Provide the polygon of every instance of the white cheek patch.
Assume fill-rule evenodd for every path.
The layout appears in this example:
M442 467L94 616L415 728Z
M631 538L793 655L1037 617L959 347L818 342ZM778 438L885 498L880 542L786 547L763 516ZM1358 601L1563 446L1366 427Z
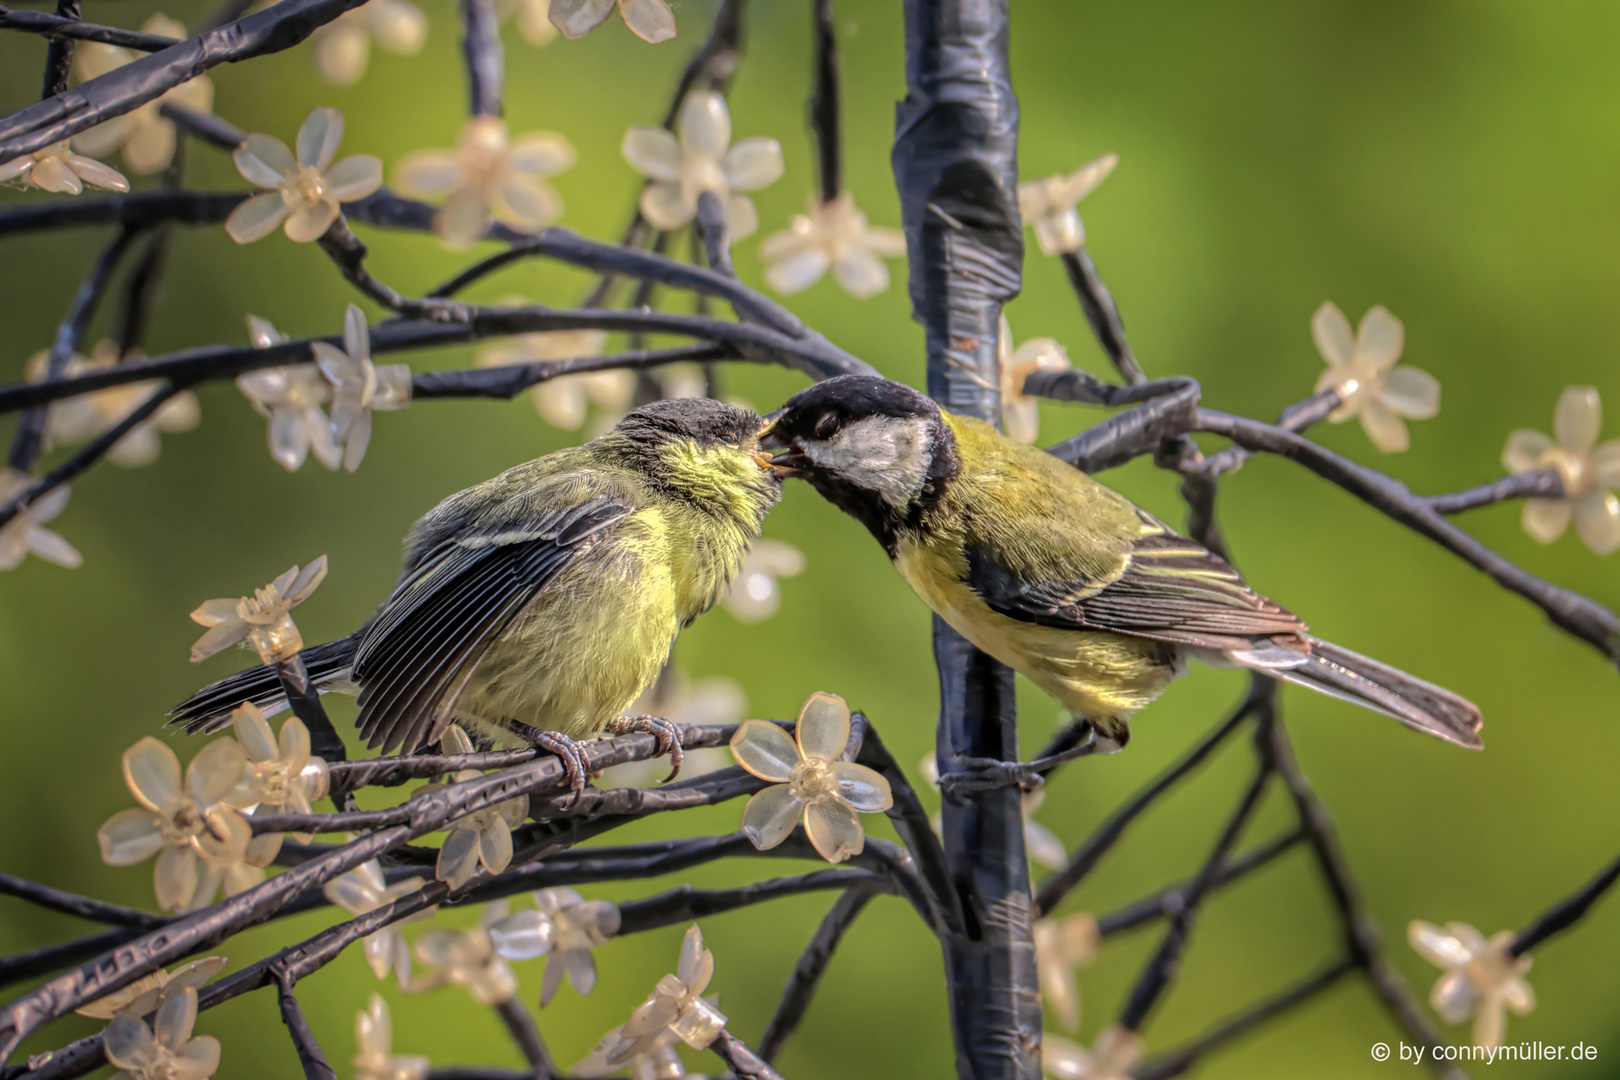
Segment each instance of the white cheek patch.
M861 487L875 492L896 510L905 510L921 492L929 465L927 426L921 418L875 417L864 418L849 425L825 442L810 442L804 448L805 454L816 464Z

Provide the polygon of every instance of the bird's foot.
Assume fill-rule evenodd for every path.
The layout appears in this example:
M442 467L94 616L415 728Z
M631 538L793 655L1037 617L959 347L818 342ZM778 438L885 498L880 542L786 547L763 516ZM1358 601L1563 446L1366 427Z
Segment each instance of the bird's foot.
M573 796L577 799L586 788L590 770L581 744L561 733L525 725L514 724L511 729L531 745L553 753L560 759Z
M604 730L613 736L640 733L651 733L657 738L657 751L659 755L667 754L671 760L672 770L662 783L668 783L677 777L684 762L684 754L681 742L680 726L671 720L649 715L641 715L633 717L620 717L609 721Z
M963 756L950 760L948 770L941 773L939 784L942 793L951 798L1008 787L1017 786L1027 793L1038 789L1044 781L1044 774L1064 762L1087 756L1116 753L1123 747L1123 742L1113 737L1092 730L1089 737L1075 746L1028 762L1008 762L994 759Z

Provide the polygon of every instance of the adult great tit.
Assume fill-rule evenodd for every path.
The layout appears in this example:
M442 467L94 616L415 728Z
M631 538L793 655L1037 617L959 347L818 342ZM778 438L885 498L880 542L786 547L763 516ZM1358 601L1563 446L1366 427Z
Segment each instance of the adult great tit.
M614 429L593 441L530 461L444 500L419 520L406 538L404 568L389 597L357 632L301 654L319 689L359 694L358 731L374 749L412 753L430 746L454 720L487 746L530 742L560 754L576 791L586 783L582 757L574 742L605 731L654 730L679 768L679 742L667 725L618 718L657 676L679 632L723 597L781 492L781 481L757 446L762 421L755 413L705 398L657 401L629 413ZM177 706L170 715L192 733L217 731L244 700L271 712L287 706L276 669L261 665L217 681Z
M1427 733L1467 747L1480 748L1478 707L1449 691L1310 636L1303 621L1248 586L1228 563L1090 477L1038 449L1014 442L980 420L944 413L930 398L902 384L867 376L844 376L821 382L793 397L768 423L761 443L784 474L802 477L831 502L864 524L884 547L901 575L937 614L981 650L1025 675L1093 727L1098 738L1125 745L1130 715L1157 697L1193 656L1224 666L1243 666L1360 704Z

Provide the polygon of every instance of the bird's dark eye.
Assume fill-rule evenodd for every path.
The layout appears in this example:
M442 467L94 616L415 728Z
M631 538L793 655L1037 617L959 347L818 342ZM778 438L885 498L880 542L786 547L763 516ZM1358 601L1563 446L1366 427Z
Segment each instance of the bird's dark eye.
M829 439L839 431L842 422L836 413L829 412L822 415L816 423L814 429L814 433L817 438L824 440Z

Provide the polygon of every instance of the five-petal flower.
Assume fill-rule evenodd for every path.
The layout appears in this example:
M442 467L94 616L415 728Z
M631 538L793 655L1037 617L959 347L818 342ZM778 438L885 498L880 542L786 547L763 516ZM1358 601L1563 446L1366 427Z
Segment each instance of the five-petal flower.
M693 91L683 102L677 124L678 136L660 127L632 126L622 143L624 157L651 181L642 191L640 212L653 227L668 232L694 220L698 196L705 191L713 192L722 201L732 241L750 236L758 227L758 216L752 200L742 193L768 186L781 176L784 167L781 147L775 139L756 136L731 145L731 120L725 98L714 91Z
M1020 184L1018 190L1021 215L1025 224L1034 228L1041 251L1048 256L1077 252L1085 243L1085 230L1076 206L1107 178L1117 164L1117 155L1110 153L1085 165L1069 175L1056 174L1044 179Z
M494 219L520 231L533 232L557 220L564 210L561 198L545 178L570 169L576 160L575 150L566 138L554 132L531 132L512 141L502 120L496 116L481 115L472 117L462 129L455 150L433 149L416 151L402 160L396 170L396 184L403 193L426 197L447 196L434 216L434 229L441 239L455 248L467 247L482 237Z
M418 939L415 948L417 958L432 969L424 979L418 980L413 990L427 990L446 983L464 987L480 1005L491 1006L510 1000L518 991L518 981L504 958L497 951L489 930L508 917L508 906L505 900L485 905L479 924L466 931L443 929L428 931Z
M575 1066L573 1072L582 1077L604 1076L622 1067L631 1059L648 1053L666 1032L671 1032L696 1050L710 1046L725 1027L728 1018L701 996L712 978L715 966L712 953L704 948L701 932L694 923L685 934L676 974L662 976L653 992L624 1025L608 1033L586 1059Z
M1312 317L1312 336L1327 366L1315 385L1316 393L1335 388L1341 396L1341 403L1327 418L1337 424L1359 415L1364 432L1376 447L1386 452L1401 452L1409 447L1409 437L1404 419L1427 419L1437 415L1440 405L1440 384L1430 373L1409 366L1395 367L1404 347L1403 323L1380 304L1372 308L1363 317L1353 336L1348 318L1332 302L1325 302Z
M754 794L744 808L741 829L758 850L777 847L789 836L803 815L807 836L820 855L835 864L862 852L865 834L857 812L880 813L892 807L892 793L887 778L866 766L838 760L849 739L851 714L842 698L818 691L805 702L798 717L795 742L776 725L762 720L746 720L738 729L730 743L733 754L746 771L773 784Z
M806 563L805 555L797 548L783 541L761 539L754 543L723 601L726 608L739 620L746 623L758 622L768 618L779 609L782 600L778 578L795 576L804 570Z
M585 900L576 890L562 886L532 893L537 908L515 912L490 925L488 931L498 954L506 960L519 961L548 956L540 1000L541 1007L549 1004L566 976L580 995L589 994L595 985L596 969L591 949L606 943L620 928L620 914L617 905L605 900Z
M1077 913L1063 918L1041 918L1034 923L1033 934L1040 984L1045 1002L1067 1031L1078 1031L1082 1008L1075 968L1087 965L1095 958L1100 940L1097 920L1088 913Z
M549 19L566 38L575 39L583 37L605 22L616 8L628 28L637 36L654 45L676 37L676 25L674 16L666 0L551 0Z
M424 45L428 27L425 15L409 0L370 0L362 6L353 8L316 30L311 41L313 59L319 76L330 84L346 86L358 82L367 69L372 40L388 51L405 56L416 55Z
M125 164L137 175L148 175L167 167L173 159L178 137L174 123L161 114L161 107L168 102L205 115L211 111L215 89L207 75L199 75L130 111L80 133L71 140L74 151L98 158L120 149ZM74 58L82 81L102 76L139 58L140 54L127 48L99 43L81 44ZM188 36L182 23L161 14L154 14L143 23L141 32L183 39Z
M345 130L341 111L324 107L314 109L301 125L296 139L297 157L279 140L266 134L249 134L232 158L244 179L269 191L251 197L236 207L224 223L229 236L242 245L265 237L283 222L286 236L297 243L318 240L340 217L339 203L355 201L376 192L382 182L382 162L373 155L354 155L333 164Z
M111 387L53 404L48 411L46 442L48 446L67 446L92 441L143 404L160 383L154 379ZM107 458L114 464L127 469L151 464L161 453L161 435L185 432L196 427L200 419L200 405L194 392L181 391L164 402L150 418L136 425L108 451ZM102 338L92 349L89 358L74 354L63 368L62 377L73 377L109 369L136 356L121 357L116 342ZM29 359L26 368L30 382L44 381L50 352L42 350Z
M591 426L609 428L633 402L636 383L635 373L620 369L564 375L542 381L529 390L538 414L548 423L563 430L579 430L586 422L590 403L603 410ZM562 330L515 335L479 349L474 360L482 368L551 362L603 354L607 341L607 332L596 330ZM513 298L502 306L526 306L528 301Z
M1039 399L1023 392L1024 380L1036 371L1062 371L1072 366L1065 348L1052 338L1035 338L1015 346L1009 322L1002 316L998 341L998 360L1000 371L1003 428L1009 437L1026 444L1033 444L1039 436Z
M765 273L766 282L776 291L787 296L805 290L822 278L830 267L839 285L858 298L865 299L887 290L891 279L884 259L903 257L906 253L905 235L896 229L870 226L866 215L856 208L852 195L845 190L829 202L812 195L806 213L793 217L788 229L773 234L763 242L759 254L769 264Z
M227 800L233 805L267 814L310 813L312 801L326 797L329 785L329 767L322 758L312 755L309 730L301 719L291 716L283 723L279 743L262 711L251 702L245 702L231 713L234 732L248 762L242 779ZM249 845L244 859L253 866L267 867L279 851L284 837L279 833L259 833ZM307 842L311 837L304 834L298 838Z
M123 1015L142 1018L158 1007L167 996L187 988L197 989L204 985L228 964L228 957L206 957L185 964L171 971L162 968L113 993L102 997L76 1010L81 1015L99 1019L110 1019Z
M447 882L451 889L459 889L469 881L481 866L492 875L500 874L508 867L513 855L511 829L521 823L528 815L528 795L519 796L476 811L452 823L449 834L441 847L435 870L436 879ZM473 753L471 741L459 725L451 724L441 738L441 752L447 755L464 755ZM483 775L477 769L458 771L449 778L452 783L476 779Z
M64 140L30 154L22 155L0 165L0 181L19 180L26 185L57 193L80 194L85 184L120 193L129 192L129 182L119 171L99 161L72 151L68 140Z
M1530 955L1514 956L1511 951L1517 936L1511 931L1500 931L1488 940L1473 926L1457 922L1447 923L1444 928L1416 919L1409 925L1408 942L1420 955L1445 971L1433 987L1429 1000L1439 1017L1452 1024L1474 1017L1472 1034L1474 1045L1487 1050L1501 1045L1505 1030L1505 1012L1524 1016L1535 1008L1535 996L1524 976L1533 964Z
M392 1026L388 1006L380 995L373 993L366 1009L356 1014L356 1054L353 1063L356 1080L424 1080L430 1067L430 1059L419 1055L397 1055L392 1052Z
M358 306L351 303L346 310L343 335L344 346L341 350L325 342L314 342L312 346L321 371L334 387L330 414L334 440L343 446L343 467L350 472L355 472L363 460L371 438L372 412L401 410L410 403L412 389L411 370L406 364L374 365L370 357L369 329L364 314Z
M1556 442L1541 432L1521 428L1512 432L1503 451L1503 464L1514 474L1543 469L1556 469L1563 485L1562 499L1527 499L1522 514L1522 526L1533 538L1546 545L1561 537L1573 517L1578 535L1595 553L1606 555L1620 548L1620 501L1610 489L1620 486L1620 439L1596 445L1601 426L1601 402L1596 388L1572 385L1561 394L1553 420Z
M242 863L252 834L247 820L225 801L240 780L247 765L241 746L231 739L214 740L202 749L187 768L183 785L179 760L167 744L146 736L122 755L125 782L143 807L120 812L109 819L97 834L104 862L116 866L132 866L158 854L154 880L157 901L165 911L185 911L209 902L223 875L228 893L238 892L263 878ZM205 873L211 867L221 873Z
M380 863L375 858L333 879L323 887L324 896L352 916L365 915L420 889L425 883L421 877L410 877L390 885L386 883ZM374 931L363 939L364 958L378 979L384 979L392 969L401 989L412 989L411 952L401 928L404 924L431 919L437 907L425 909Z
M67 568L74 568L82 564L82 556L66 539L42 526L60 514L68 502L70 493L68 486L62 485L53 489L29 506L21 510L0 527L0 571L15 569L31 553L45 560ZM29 475L13 468L0 468L0 505L4 505L33 487L36 481Z
M306 600L323 581L327 571L326 557L322 555L302 569L295 565L250 597L220 598L206 601L190 614L194 622L210 628L191 648L191 662L200 662L246 639L255 649L265 665L275 664L289 659L304 647L301 635L289 612Z
M122 1080L126 1075L134 1080L207 1080L218 1068L221 1048L218 1040L210 1036L192 1037L198 1009L197 990L189 986L165 997L158 1008L153 1028L134 1015L122 1015L114 1018L103 1033L103 1046L108 1060L121 1070L112 1080Z
M237 377L236 384L260 414L268 418L267 434L271 457L290 472L300 468L311 451L327 469L335 470L342 464L343 450L334 437L331 424L320 406L331 397L331 386L315 363L251 371ZM266 320L249 314L247 320L251 344L256 348L265 348L288 341L287 337Z

